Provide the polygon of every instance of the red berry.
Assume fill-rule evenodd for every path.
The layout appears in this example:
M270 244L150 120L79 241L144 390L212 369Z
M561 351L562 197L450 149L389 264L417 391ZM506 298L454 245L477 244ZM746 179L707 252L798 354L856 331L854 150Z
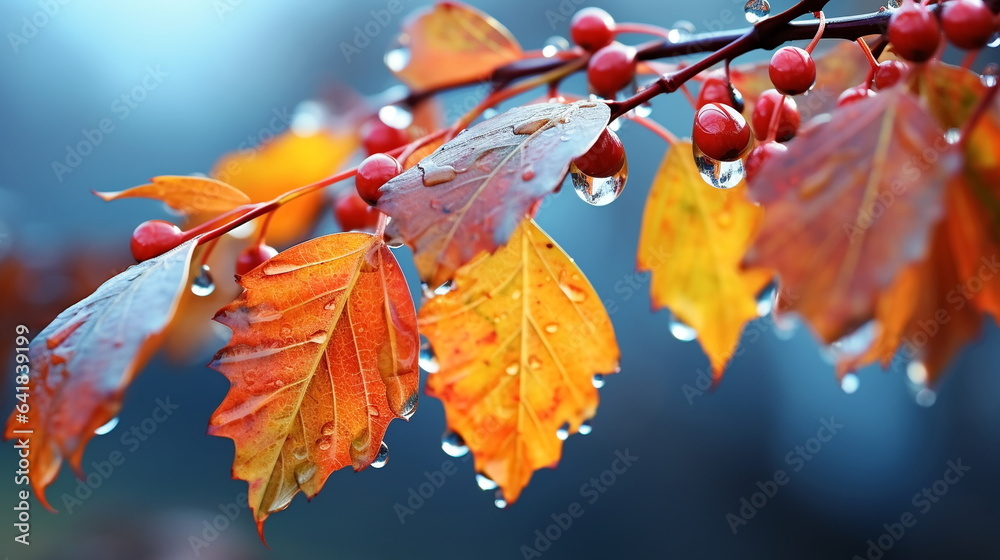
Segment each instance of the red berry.
M621 170L625 162L625 152L622 142L616 134L609 129L605 128L592 147L582 156L575 159L574 163L579 170L589 176L597 178L611 177Z
M615 94L630 83L634 77L636 64L636 49L614 42L594 53L589 60L587 74L589 83L594 92L606 98L614 98Z
M402 172L402 167L396 159L384 153L376 153L366 158L359 166L355 179L356 189L361 198L372 205L376 204L381 195L380 188L387 182Z
M615 35L615 21L609 13L602 9L594 7L587 7L576 12L571 21L570 29L572 41L586 50L593 52L612 43Z
M702 83L695 107L699 108L709 103L720 103L728 105L734 108L739 112L742 112L744 108L744 101L741 93L732 85L730 81L723 72L713 72L706 77Z
M788 151L787 147L783 144L773 141L760 144L751 150L745 161L744 165L746 177L748 181L752 181L765 162L773 157L782 155Z
M874 77L874 84L876 89L881 90L892 87L908 72L909 67L906 63L895 60L881 62L876 69Z
M837 106L840 107L871 97L875 96L875 92L874 92L865 86L856 86L847 89L839 95L837 102Z
M773 88L762 93L755 104L752 117L752 124L757 140L764 140L768 135L775 109L780 105L781 111L774 140L784 142L793 138L797 132L801 123L801 117L795 100L788 96L783 95Z
M894 52L902 58L912 62L924 62L930 59L936 52L940 43L941 30L937 20L927 8L910 0L908 0L890 16L888 30L888 37L893 46Z
M994 20L994 15L982 0L955 0L944 3L941 12L941 26L947 39L956 47L967 50L978 50L985 46L996 31L996 24Z
M774 53L769 65L769 77L777 90L787 95L797 95L808 91L816 81L816 68L815 63L810 53L801 48L788 46L781 48Z
M369 155L377 153L384 153L389 152L406 144L410 141L406 131L392 127L382 121L379 117L375 116L364 123L361 130L362 143L366 151Z
M235 273L241 276L246 274L279 253L274 247L264 244L259 244L247 248L239 254L236 262Z
M716 103L711 103L700 108L695 116L694 127L692 135L694 143L707 157L721 161L731 161L737 159L741 153L748 145L751 139L751 131L742 115L727 105Z
M334 216L343 231L349 231L356 230L361 231L372 230L377 224L379 212L362 199L355 190L343 195L334 204Z
M161 220L150 220L140 224L133 232L130 244L132 255L139 263L157 256L175 247L182 240L183 232L179 227L172 223Z

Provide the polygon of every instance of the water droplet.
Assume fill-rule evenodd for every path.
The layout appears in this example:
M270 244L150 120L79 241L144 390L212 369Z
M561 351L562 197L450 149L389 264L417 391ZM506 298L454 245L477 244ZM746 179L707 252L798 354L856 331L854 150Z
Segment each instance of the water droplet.
M595 374L592 379L592 384L596 389L600 389L604 387L606 382L604 376L601 374Z
M215 289L215 285L211 276L209 265L202 265L200 275L193 280L191 287L191 292L197 296L204 297L213 293Z
M505 373L508 375L515 375L518 373L519 369L519 365L516 363L512 363L505 368Z
M429 374L437 373L440 367L435 354L429 344L425 342L421 344L418 361L419 367Z
M1000 33L994 33L994 34L989 41L987 45L990 48L995 48L1000 46Z
M671 334L678 340L685 342L693 341L697 339L697 332L691 327L678 318L675 314L671 313L668 326Z
M486 476L480 473L477 473L475 478L478 486L481 490L485 491L494 490L498 488L498 486L493 480Z
M859 377L853 373L847 373L841 380L840 387L847 394L853 394L859 389L860 383Z
M119 418L116 416L109 421L103 425L94 430L94 434L99 436L108 434L117 426L119 422Z
M433 290L433 294L436 296L442 296L447 294L454 289L454 283L451 279L442 284Z
M702 179L710 186L719 189L730 189L738 185L744 177L745 172L742 160L738 159L733 161L724 162L710 158L702 153L695 145L693 149L695 161Z
M430 187L442 184L453 180L457 175L456 169L450 165L439 165L431 161L426 161L418 164L423 173L423 182L424 186Z
M621 170L613 176L605 178L596 178L585 175L574 166L571 167L571 178L575 191L582 200L594 206L604 206L610 204L618 198L626 185L628 174L628 164L627 158Z
M582 422L578 429L578 433L582 435L589 435L593 431L592 425L589 420Z
M534 355L529 357L528 362L529 368L533 370L537 370L541 368L543 364L542 360L538 357Z
M298 460L304 460L307 456L307 449L303 446L295 448L293 452L293 456Z
M747 21L752 24L756 23L765 18L770 14L771 8L768 0L748 0L744 7L745 16Z
M388 105L381 108L378 113L379 119L384 123L396 129L407 129L413 122L413 114L405 108L395 105Z
M375 458L371 463L371 467L378 469L383 468L387 464L389 456L389 449L387 444L383 441L380 446L378 453Z
M325 451L330 449L332 445L332 438L328 437L324 437L317 440L317 445L319 449Z
M545 325L544 329L547 333L551 334L555 334L559 329L559 325L556 323L548 323L550 324Z
M696 28L695 28L694 24L686 20L680 20L674 23L672 28L668 33L668 41L676 43L688 39L694 32Z
M462 457L468 454L469 449L462 437L455 432L447 431L442 435L441 444L442 450L448 455L455 458Z
M957 128L952 128L946 131L944 138L950 144L957 144L961 137L961 131Z
M379 416L379 412L378 408L374 405L369 404L367 407L367 412L370 417L377 417Z
M513 133L520 135L528 135L536 132L551 121L546 118L520 124L513 128Z
M887 4L887 8L891 10L893 10L898 9L900 4L897 0L888 0Z
M560 440L565 441L569 436L569 427L568 423L564 423L556 432L556 437Z
M995 87L997 84L997 79L998 69L995 64L991 64L985 69L980 77L981 83L986 87Z
M582 303L586 298L586 292L580 287L570 284L560 284L560 286L565 295L574 303Z
M397 249L402 247L405 243L403 237L388 237L385 242L387 246L391 249Z
M638 117L643 118L647 118L651 116L652 112L652 106L649 102L638 105L634 110L634 114Z
M403 404L399 414L401 418L408 420L412 417L416 410L419 398L419 393L414 392Z
M335 425L331 422L327 422L322 425L321 430L321 434L325 436L332 435L335 431Z
M918 405L924 407L929 407L935 405L937 396L935 392L931 389L923 388L916 393L915 400Z
M570 50L571 46L568 40L561 36L552 36L547 39L542 50L543 56L550 58L562 51Z
M317 470L317 464L307 461L297 466L294 472L296 480L299 485L302 485L312 479Z
M928 372L926 366L922 361L914 360L907 365L906 374L909 382L922 387L926 385L928 378Z
M411 52L409 48L405 47L399 47L389 50L384 56L384 65L393 72L399 72L405 69L411 61Z
M505 500L501 491L497 490L495 494L494 504L498 509L502 509L506 508L508 504L506 500Z
M759 293L756 299L756 306L758 317L765 317L769 315L774 308L777 294L777 285L772 282Z

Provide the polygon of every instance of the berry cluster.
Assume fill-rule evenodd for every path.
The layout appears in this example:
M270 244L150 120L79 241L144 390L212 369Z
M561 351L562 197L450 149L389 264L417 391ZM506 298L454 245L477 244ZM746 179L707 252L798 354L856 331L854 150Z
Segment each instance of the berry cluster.
M904 0L903 5L893 13L889 21L888 36L894 52L900 57L910 62L919 63L927 61L936 55L942 43L942 34L953 46L966 50L979 50L986 46L997 30L998 26L997 18L982 0L950 0L942 3L938 18L924 3L919 3L912 0Z

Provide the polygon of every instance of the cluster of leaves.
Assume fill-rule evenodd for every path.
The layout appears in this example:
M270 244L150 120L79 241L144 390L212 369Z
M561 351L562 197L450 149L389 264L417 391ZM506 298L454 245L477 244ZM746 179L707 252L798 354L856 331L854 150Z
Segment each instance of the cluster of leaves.
M309 239L271 258L224 287L234 254L247 244L223 233L267 213L257 234L280 246L302 237L324 204L322 197L297 195L352 176L353 170L326 178L342 167L359 144L356 119L317 133L288 132L257 151L224 156L210 178L160 176L147 185L101 196L106 200L136 197L158 199L185 217L186 235L178 247L128 269L58 316L30 345L33 412L30 425L8 423L8 431L31 428L38 455L30 478L40 500L67 458L76 470L93 431L117 416L127 385L172 331L182 349L203 338L210 313L234 333L211 363L232 385L210 421L210 432L235 442L233 476L249 482L249 501L260 532L269 513L285 508L299 491L314 497L334 470L384 465L389 421L413 415L419 394L419 361L429 372L427 393L443 401L449 430L473 453L476 471L497 484L504 504L516 500L536 469L557 465L565 435L576 432L597 413L598 391L593 377L617 372L619 352L611 320L582 270L532 219L542 199L556 190L615 117L656 126L629 110L629 101L555 99L515 108L463 130L482 110L528 88L501 82L491 96L456 125L440 128L432 93L497 77L501 70L547 71L529 85L551 86L586 63L587 52L558 52L552 61L524 51L501 24L468 6L445 1L410 18L403 29L410 62L393 70L412 92L405 101L416 116L406 146L395 151L406 170L383 186L375 208L385 215L375 232L346 232ZM877 324L872 348L837 365L840 374L874 361L889 362L901 347L936 379L959 348L978 331L983 313L1000 320L1000 283L972 282L1000 251L1000 105L977 73L933 60L915 68L906 81L842 108L828 101L865 78L869 64L856 45L844 44L819 59L813 120L743 188L716 190L705 185L688 143L663 134L670 144L648 195L637 254L638 268L650 271L653 307L667 308L695 330L717 377L721 377L747 322L757 317L756 297L775 278L779 284L776 312L798 314L822 342L832 343L871 321ZM406 242L425 287L425 299L418 313L387 239ZM766 65L735 66L729 74L750 107L768 86ZM188 287L205 263L212 266L219 286L210 297L197 297Z

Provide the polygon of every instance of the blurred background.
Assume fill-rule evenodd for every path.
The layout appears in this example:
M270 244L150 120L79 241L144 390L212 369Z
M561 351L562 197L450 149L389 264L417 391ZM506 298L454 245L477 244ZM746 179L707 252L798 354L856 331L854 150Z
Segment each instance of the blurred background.
M176 361L157 357L129 388L117 428L91 441L84 459L85 470L97 484L80 483L67 469L47 493L58 515L32 503L31 547L13 544L15 451L9 443L0 447L0 557L48 559L492 558L545 558L963 558L1000 557L1000 481L1000 383L996 355L1000 334L992 322L958 358L934 395L918 395L901 361L888 372L863 370L853 393L838 386L828 355L803 328L778 328L768 316L753 323L718 389L706 392L707 361L697 345L671 336L669 312L650 313L646 275L634 275L634 255L644 197L665 147L644 129L626 124L620 133L631 159L631 176L622 198L606 208L590 208L565 188L543 208L538 222L579 262L612 313L623 355L620 374L608 377L591 435L569 437L558 469L538 472L518 502L503 511L475 483L471 461L441 452L444 417L439 401L425 397L410 423L393 422L386 436L392 452L386 469L335 473L311 504L301 497L267 521L268 550L258 541L249 512L240 503L247 483L230 479L232 443L205 434L208 419L228 388L222 376L204 367L222 337ZM0 50L0 248L4 360L1 411L12 409L14 324L27 324L37 334L61 309L128 264L128 235L141 220L170 217L153 202L101 203L89 190L121 190L162 174L207 173L222 154L255 145L287 129L289 119L273 119L342 82L371 95L397 84L381 61L404 16L426 2L399 0L405 9L348 58L344 48L387 2L216 0L98 1L8 1L0 5L0 28L8 39ZM629 0L601 3L616 19L670 26L684 18L700 30L744 27L742 0L658 4ZM507 25L526 49L540 48L552 35L567 35L569 17L582 0L483 1L473 3ZM682 96L656 99L652 116L682 136L689 130L692 112ZM427 480L454 470L402 523L397 512ZM58 167L104 118L114 124L74 166ZM829 15L875 11L876 2L837 1ZM760 488L780 469L790 479L763 503ZM584 513L563 531L550 528L574 501ZM163 422L148 421L166 399L179 408ZM465 109L476 92L450 93L445 102ZM100 475L100 464L118 451L126 458L107 475ZM637 457L621 474L607 475L618 455ZM968 467L962 478L944 477L952 463ZM902 533L892 527L908 513L916 522ZM318 232L335 230L326 210ZM571 81L567 89L584 92L582 81ZM827 439L824 424L841 426ZM135 427L145 439L124 437ZM775 11L792 2L774 0ZM141 84L142 98L129 95Z

